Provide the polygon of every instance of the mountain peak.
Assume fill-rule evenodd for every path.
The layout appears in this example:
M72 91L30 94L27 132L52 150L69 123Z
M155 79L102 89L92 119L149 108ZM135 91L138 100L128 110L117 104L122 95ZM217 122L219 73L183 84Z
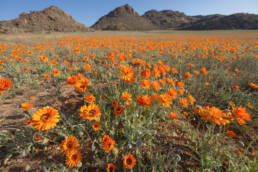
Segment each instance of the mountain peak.
M69 32L84 31L88 31L89 29L82 24L74 20L73 17L58 7L56 6L51 6L49 7L44 9L40 11L30 11L30 13L21 13L18 18L12 20L6 21L0 21L0 25L3 25L0 29L0 31L5 33L10 32L10 33L15 32Z
M111 17L126 16L139 16L139 14L128 4L123 5L125 6L121 6L117 8L110 12L107 16Z
M53 6L49 6L49 7L45 9L56 9L54 10L59 9L57 6L51 5Z

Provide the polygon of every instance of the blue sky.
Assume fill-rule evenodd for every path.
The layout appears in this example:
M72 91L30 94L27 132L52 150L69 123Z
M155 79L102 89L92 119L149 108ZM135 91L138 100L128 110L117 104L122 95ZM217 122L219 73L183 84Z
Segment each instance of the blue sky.
M180 11L185 13L188 15L203 15L219 13L220 14L230 14L240 12L251 13L258 14L258 0L0 0L0 20L6 20L13 19L18 17L20 13L24 12L28 12L32 10L41 10L50 6L55 5L62 9L74 17L74 19L88 26L92 25L102 16L106 14L110 11L119 6L125 5L127 3L133 7L140 15L147 11L151 9L161 10L168 9Z

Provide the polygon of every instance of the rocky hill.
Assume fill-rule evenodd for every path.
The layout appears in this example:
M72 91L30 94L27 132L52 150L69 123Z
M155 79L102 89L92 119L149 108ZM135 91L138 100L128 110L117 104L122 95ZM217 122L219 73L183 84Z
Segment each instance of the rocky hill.
M181 12L169 10L158 11L154 10L151 10L144 13L143 17L151 21L153 24L161 29L169 29L176 28L182 25L183 24L187 24L192 23L200 19L198 18L188 16Z
M224 15L217 14L211 15L207 15L189 16L181 12L169 10L158 11L156 10L151 10L146 12L141 16L131 7L127 4L117 8L101 18L91 27L97 30L149 30L166 29L189 30L208 30L231 29L258 29L258 15L241 13L229 15L228 16Z
M73 17L68 14L64 11L55 6L51 6L51 7L45 9L41 11L31 11L29 14L25 13L20 14L18 18L16 19L11 20L7 21L0 21L0 33L5 33L26 32L69 32L86 31L90 30L84 25L79 23L73 19Z
M87 28L86 26L74 20L73 17L68 14L64 11L55 6L52 6L41 11L31 11L29 14L25 13L20 14L17 19L6 21L0 21L0 33L33 32L80 32L92 30L151 30L168 29L187 30L208 30L231 29L258 29L258 15L254 14L239 13L230 15L222 15L218 14L212 15L208 15L188 16L181 12L169 10L158 11L154 10L147 11L141 16L129 5L127 4L117 8L99 19L91 28Z
M190 24L188 23L181 25L179 29L190 30L208 30L237 29L258 29L258 15L252 14L240 13L236 13L238 14L227 15L229 16L219 15L199 16L199 20L198 20L195 22Z
M125 5L117 8L112 11L106 15L100 18L92 27L93 29L100 30L152 30L160 28L158 27L153 24L148 20L143 17L140 16L132 7L127 4Z

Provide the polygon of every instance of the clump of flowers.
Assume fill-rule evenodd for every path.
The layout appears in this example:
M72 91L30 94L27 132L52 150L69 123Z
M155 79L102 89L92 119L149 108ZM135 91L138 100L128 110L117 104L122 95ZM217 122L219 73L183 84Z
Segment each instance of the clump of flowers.
M234 107L232 111L236 119L240 125L242 125L246 124L246 121L251 121L251 119L250 115L247 111L245 107L240 106L238 107Z
M106 135L104 135L102 139L102 143L101 141L102 147L105 151L106 152L108 153L109 152L115 148L115 142L116 144L115 140L113 140L110 136Z
M77 139L73 136L69 136L68 138L67 136L63 142L60 147L66 154L66 163L69 167L73 167L77 165L81 162L81 153L77 150L76 149L79 145L79 143Z
M142 106L147 107L149 107L151 105L152 101L151 97L147 95L142 95L144 96L138 96L137 99L137 103Z
M89 106L85 105L80 108L79 116L83 118L83 119L87 119L91 121L93 121L91 120L99 121L101 116L101 112L99 106L93 103L89 105L87 105Z
M83 74L80 73L76 75L72 75L67 78L67 81L68 85L73 86L76 91L81 92L85 92L87 91L90 84L90 80L86 78L85 78Z
M207 107L203 107L195 109L195 113L196 111L201 117L201 119L205 120L209 120L214 123L218 125L225 125L230 123L231 122L229 121L233 119L231 115L226 113L218 108L213 106L212 107L206 106Z
M166 107L170 107L170 106L172 102L172 97L168 94L162 94L159 96L159 100L162 105L162 106Z
M89 79L85 78L82 78L78 80L75 84L75 90L79 92L86 92L88 88L90 83Z
M123 92L121 96L121 99L124 100L126 105L129 106L130 106L132 99L132 94L127 92Z

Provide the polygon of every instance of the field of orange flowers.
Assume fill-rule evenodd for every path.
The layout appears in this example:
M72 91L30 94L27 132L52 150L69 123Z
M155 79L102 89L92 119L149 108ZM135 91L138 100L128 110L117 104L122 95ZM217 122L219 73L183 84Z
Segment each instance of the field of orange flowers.
M40 37L25 37L0 41L0 170L37 171L65 171L69 169L80 171L105 171L109 172L120 171L152 172L175 171L254 171L258 168L257 157L258 99L257 95L258 83L258 45L257 36L249 34L249 38L235 38L223 36L180 35L110 36L63 36L58 38ZM21 116L13 117L14 113Z

